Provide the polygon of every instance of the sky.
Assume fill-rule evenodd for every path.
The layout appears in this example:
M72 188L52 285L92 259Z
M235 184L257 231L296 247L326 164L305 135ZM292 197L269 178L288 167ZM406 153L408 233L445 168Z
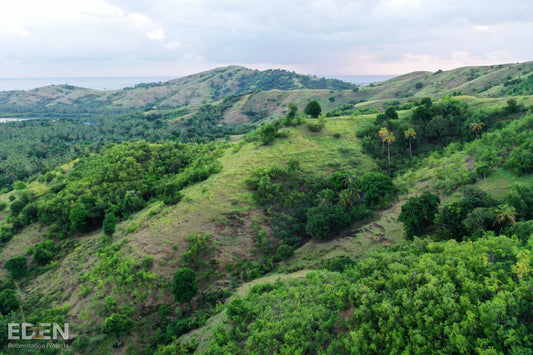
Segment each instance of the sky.
M169 76L177 77L234 64L260 70L278 68L320 76L359 75L395 75L421 70L429 71L446 70L464 66L509 63L533 60L533 3L529 0L360 0L351 1L329 0L41 0L0 0L0 78L61 77Z

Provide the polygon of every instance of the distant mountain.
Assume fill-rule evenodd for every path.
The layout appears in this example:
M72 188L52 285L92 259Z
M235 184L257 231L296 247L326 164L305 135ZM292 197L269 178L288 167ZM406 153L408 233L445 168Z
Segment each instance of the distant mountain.
M26 91L16 91L0 92L0 115L48 116L111 115L158 109L193 108L208 103L216 103L226 98L224 110L228 110L225 116L228 122L244 122L270 118L282 112L290 102L305 103L313 99L319 100L325 111L344 105L378 100L408 100L413 97L462 94L483 97L498 97L533 93L533 62L459 68L447 71L427 72L420 71L399 76L389 80L360 87L340 80L320 78L277 69L261 71L235 66L220 68L165 82L139 84L134 87L111 91L101 91L66 85L53 85ZM228 101L239 103L238 107L229 107L227 98L236 95Z
M77 87L69 85L53 85L26 91L14 91L0 92L0 112L5 113L24 114L63 114L70 115L104 113L108 114L129 112L154 108L173 108L217 101L231 95L239 94L261 90L285 90L308 89L348 90L355 85L335 79L328 79L294 73L279 69L262 71L249 69L238 66L231 66L216 69L161 83L147 83L139 84L131 88L111 91L101 91Z

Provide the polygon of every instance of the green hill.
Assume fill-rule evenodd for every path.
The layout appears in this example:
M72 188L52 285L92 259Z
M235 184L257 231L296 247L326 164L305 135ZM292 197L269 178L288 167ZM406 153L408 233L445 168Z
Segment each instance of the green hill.
M20 153L18 162L6 155L0 161L5 182L0 197L0 350L7 351L7 323L70 323L68 348L57 353L307 353L427 353L439 349L446 353L527 353L533 347L531 311L533 207L532 97L522 91L519 98L506 96L527 84L526 63L475 69L483 75L454 85L469 97L443 84L471 68L439 73L415 73L356 90L302 88L294 75L289 88L235 93L192 108L160 109L116 117L21 121L4 125L1 151ZM254 72L231 66L226 71L202 73L178 82L204 91L221 74L229 87L239 86L227 76L256 75L255 83L283 82L286 72ZM500 83L481 93L468 92L469 82L495 76L499 71L515 84ZM316 120L303 114L306 103L318 99L324 113ZM442 91L429 92L430 79L441 76ZM130 89L139 94L169 85ZM289 103L297 103L298 111L290 115ZM53 146L70 154L50 153ZM423 80L418 92L407 95ZM24 152L29 140L36 145Z

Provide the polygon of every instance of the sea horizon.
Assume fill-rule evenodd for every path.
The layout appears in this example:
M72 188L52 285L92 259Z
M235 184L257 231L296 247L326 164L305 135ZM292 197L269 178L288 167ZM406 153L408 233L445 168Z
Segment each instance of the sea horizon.
M30 78L0 78L0 91L30 90L51 85L71 85L84 88L106 91L109 90L118 90L144 83L153 83L164 82L180 78L180 76L173 77L171 76L140 76L138 77L52 77ZM337 79L359 85L366 85L373 83L387 80L397 75L331 75L324 78Z

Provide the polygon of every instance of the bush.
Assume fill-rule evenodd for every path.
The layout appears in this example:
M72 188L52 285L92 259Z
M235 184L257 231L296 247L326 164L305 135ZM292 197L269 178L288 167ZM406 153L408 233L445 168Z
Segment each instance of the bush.
M294 247L290 246L286 244L282 244L277 248L276 253L276 254L279 258L283 259L287 259L293 256L294 254Z
M0 292L0 314L5 315L6 315L11 312L14 311L18 310L20 303L16 297L15 295L16 291L17 290L11 289L6 289Z
M103 223L103 228L104 234L108 236L112 236L115 231L117 220L116 216L115 215L111 213L107 213L104 218Z
M335 205L330 207L324 206L320 206L309 209L307 216L306 232L313 238L319 239L323 239L327 237L332 233L336 231L348 227L351 221L350 215L340 206Z
M344 257L340 257L333 259L327 260L324 262L324 266L327 270L335 272L343 272L348 268L356 264L354 260L347 256L342 256Z
M10 259L6 261L5 266L6 269L11 271L11 274L14 279L18 279L23 277L26 275L27 269L27 259L22 256L18 256Z
M307 121L307 127L310 131L315 132L320 132L325 126L325 119L321 117L317 121L313 121L311 120Z
M133 321L126 316L122 314L114 314L110 317L105 319L104 329L104 333L115 337L117 342L117 348L120 344L119 339L121 336L129 333L135 324Z
M173 282L172 287L172 293L174 294L175 300L179 303L185 303L190 301L194 297L198 290L198 286L196 280L196 273L188 267L184 267L176 271Z
M39 265L45 265L51 261L55 254L56 248L53 241L49 240L35 245L33 256L34 261Z
M3 201L0 201L0 212L4 211L7 206L7 203Z

